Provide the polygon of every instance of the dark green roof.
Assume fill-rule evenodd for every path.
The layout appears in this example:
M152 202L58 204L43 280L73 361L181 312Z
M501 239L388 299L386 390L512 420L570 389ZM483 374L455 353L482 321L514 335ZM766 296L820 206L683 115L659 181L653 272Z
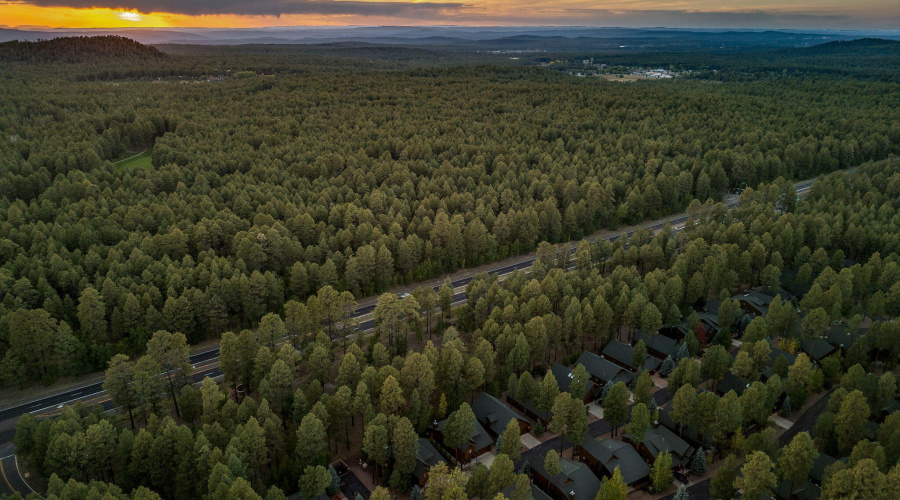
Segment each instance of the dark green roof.
M640 331L635 335L635 340L643 340L648 349L652 349L668 356L672 356L674 358L677 354L679 347L679 343L673 339L659 334L649 335L645 331Z
M657 425L648 429L642 442L652 456L656 457L659 453L668 452L672 453L673 465L680 465L687 466L695 453L696 449L669 429L661 425ZM630 434L625 434L626 437L633 438Z
M632 363L632 357L634 350L633 346L614 340L606 345L602 351L603 357L611 359L636 369ZM653 371L660 367L661 361L651 356L647 356L646 361L642 369L649 371Z
M562 472L551 478L544 467L545 457L538 457L532 464L532 472L545 478L560 490L564 495L572 500L593 500L599 489L601 482L586 464L559 457L560 468Z
M576 364L582 364L591 376L600 380L605 383L610 383L623 382L627 384L635 377L632 373L606 359L590 352L584 352L579 358Z
M494 441L480 423L476 419L473 431L470 437L470 441L474 446L476 450L480 450L492 446ZM447 419L438 422L436 429L441 433L447 422Z
M833 353L836 349L831 344L820 338L817 338L812 340L804 340L800 342L800 347L808 356L814 360L820 360Z
M472 405L472 410L479 422L483 425L491 430L494 434L499 435L504 431L510 420L524 420L524 418L504 403L498 399L483 391Z
M611 474L618 466L626 484L631 485L650 476L650 468L635 449L630 444L614 439L604 439L599 441L587 436L581 445L586 453L604 465Z

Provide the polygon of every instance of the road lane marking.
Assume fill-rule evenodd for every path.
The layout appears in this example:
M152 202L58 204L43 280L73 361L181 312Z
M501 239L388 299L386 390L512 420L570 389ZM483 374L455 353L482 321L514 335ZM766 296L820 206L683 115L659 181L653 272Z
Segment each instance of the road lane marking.
M30 485L24 476L23 477L19 468L17 459L17 455L13 455L16 469L16 472L19 476L21 480L29 489L32 493L36 493L36 492Z

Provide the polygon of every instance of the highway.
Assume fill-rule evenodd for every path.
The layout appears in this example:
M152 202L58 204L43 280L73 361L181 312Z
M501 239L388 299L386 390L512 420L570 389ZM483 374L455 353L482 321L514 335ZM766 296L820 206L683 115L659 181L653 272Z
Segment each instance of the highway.
M99 404L107 411L114 409L112 402L102 387L102 381L53 395L41 398L0 411L0 423L9 423L26 413L31 413L39 418L57 416L65 406L81 402L88 405ZM219 347L190 355L190 361L194 368L192 377L197 384L206 377L218 378L223 375L219 367ZM32 490L21 490L22 483L26 486L17 469L14 454L2 459L3 470L9 479L0 474L0 494L18 491L24 496ZM375 304L358 307L350 316L359 320L356 330L364 333L374 329L375 324L371 316ZM682 230L689 216L683 214L668 219L643 226L655 233L659 232L667 223L671 225L673 233ZM468 276L451 282L454 291L451 302L454 307L466 303L465 288L474 277ZM489 275L498 275L502 278L506 275L519 270L525 270L531 267L535 259L531 258L516 263L488 271ZM0 449L15 449L11 444L14 434L14 428L0 431ZM805 196L815 180L807 180L794 184L798 196ZM739 204L738 197L730 194L726 199L725 205L730 208ZM620 237L622 233L603 238L611 243ZM439 290L439 285L434 287L435 291ZM631 231L626 234L631 235L635 231ZM573 244L572 253L576 250Z

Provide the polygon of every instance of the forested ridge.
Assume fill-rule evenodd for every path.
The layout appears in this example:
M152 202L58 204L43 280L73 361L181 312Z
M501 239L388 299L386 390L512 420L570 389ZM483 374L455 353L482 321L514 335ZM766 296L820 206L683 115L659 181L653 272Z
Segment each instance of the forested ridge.
M6 385L98 370L116 353L139 353L152 332L162 329L184 333L191 344L230 329L254 326L266 312L281 312L288 298L305 299L326 285L362 298L391 286L533 250L540 241L558 242L577 239L596 231L684 210L692 199L717 199L727 191L778 178L801 179L897 153L900 142L900 96L896 84L830 81L788 81L711 85L683 82L637 87L582 82L537 68L466 67L370 72L324 69L314 72L257 74L245 68L221 82L129 79L103 82L71 81L69 70L35 66L21 73L4 72L0 152L4 166L0 180L2 317L0 323L1 374ZM124 169L111 161L146 148L152 152L152 168ZM227 72L229 58L203 63Z
M497 439L493 465L470 464L465 474L452 448L467 443L477 422L470 403L481 390L551 414L546 431L561 434L560 451L591 437L582 400L588 387L587 371L578 363L570 381L559 381L547 367L555 361L570 366L582 348L598 352L615 338L624 340L642 330L630 364L642 368L661 326L683 322L688 330L676 354L665 358L661 370L671 398L664 409L682 436L707 434L712 451L697 454L684 474L704 475L708 460L720 461L709 488L714 498L731 499L739 488L759 497L807 485L819 453L840 458L818 473L821 499L837 499L855 495L888 500L900 493L900 410L895 410L900 330L894 318L900 310L900 162L895 159L864 165L851 174L833 174L815 183L807 199L784 198L794 188L782 179L744 192L739 209L693 201L684 231L640 232L613 242L579 243L574 270L566 272L570 256L544 245L529 273L519 272L501 282L483 273L467 286L467 305L442 312L434 323L418 311L433 291L426 287L401 300L411 309L398 310L396 295L383 294L376 309L383 315L374 335L342 347L319 330L279 345L278 338L291 319L269 314L258 332L227 333L222 342L223 386L207 378L197 388L184 382L190 372L184 335L156 331L143 358L115 357L108 370L106 387L121 413L117 416L84 406L67 407L58 418L36 420L28 414L20 419L15 437L19 452L47 480L49 498L91 498L105 494L113 498L280 498L296 490L306 499L338 491L340 481L327 465L337 459L367 461L377 485L372 498L389 499L389 490L425 499L530 498L535 455L520 449L518 423L513 419ZM632 383L609 382L602 392L603 422L616 434L645 434L659 414L650 372L639 369ZM814 426L781 443L769 418L774 412L784 417L833 389L826 409ZM419 436L444 417L442 463L431 467L424 491L413 482ZM757 286L775 295L765 314L743 324L736 290ZM852 333L853 344L815 361L797 346L828 337L837 325ZM672 455L661 452L654 463L647 488L652 492L672 491ZM708 337L694 308L711 297L722 300L713 320L722 330ZM625 499L627 488L618 469L599 484L597 499ZM540 462L549 472L562 459L552 448ZM725 376L735 377L743 391L716 389ZM794 297L782 287L808 291Z
M165 58L165 54L154 47L144 45L127 38L119 36L105 36L85 37L66 37L30 42L13 41L0 43L0 62L16 61L21 62L61 62L76 63L101 60L107 63L130 59L134 60L159 59Z

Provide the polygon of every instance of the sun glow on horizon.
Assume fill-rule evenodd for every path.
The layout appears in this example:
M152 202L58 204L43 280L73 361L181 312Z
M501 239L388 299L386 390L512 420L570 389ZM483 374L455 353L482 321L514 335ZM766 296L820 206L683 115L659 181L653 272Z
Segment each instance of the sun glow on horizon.
M329 10L325 8L298 14L254 14L265 10L244 9L248 14L191 14L147 11L133 8L125 1L117 8L42 7L31 4L26 0L0 0L0 25L30 29L50 28L101 29L130 28L257 28L279 26L345 26L349 25L426 26L432 25L509 26L544 25L571 26L633 26L768 28L808 27L850 29L861 26L894 29L900 25L900 4L895 0L862 0L851 8L842 0L805 0L803 4L774 4L769 0L751 0L737 7L725 6L721 0L617 0L610 5L599 6L592 0L432 0L422 2L407 0L355 0L360 4L386 4L385 8ZM422 3L448 6L417 9L396 8L404 3L411 5ZM355 3L336 0L323 0L321 6Z
M139 22L143 20L143 16L139 13L135 11L128 12L121 12L117 14L117 17L126 21Z

